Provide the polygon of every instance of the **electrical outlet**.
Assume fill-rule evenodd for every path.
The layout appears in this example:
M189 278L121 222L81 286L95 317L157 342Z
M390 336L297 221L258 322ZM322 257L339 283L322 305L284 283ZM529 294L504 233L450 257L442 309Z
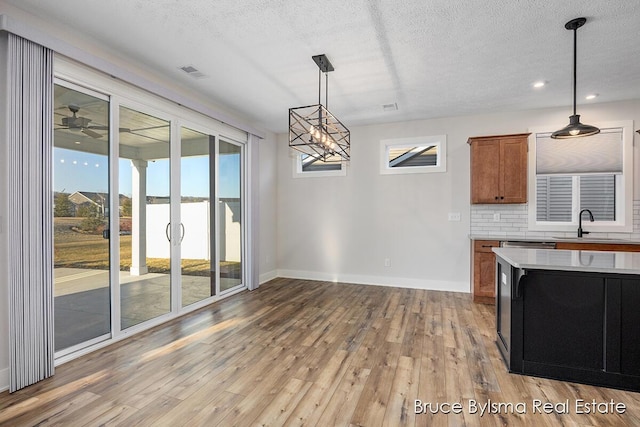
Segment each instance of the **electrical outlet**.
M386 267L390 267L390 260L389 258L385 258L384 261L384 266Z
M499 222L500 220L500 213L494 213L493 216L493 221L495 222Z
M448 215L448 221L461 221L461 214L458 212L450 212Z

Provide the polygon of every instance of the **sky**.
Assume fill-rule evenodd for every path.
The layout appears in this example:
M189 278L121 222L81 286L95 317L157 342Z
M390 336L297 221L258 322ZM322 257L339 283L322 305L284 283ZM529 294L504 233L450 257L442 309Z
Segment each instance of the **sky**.
M108 156L55 147L53 155L54 167L54 191L72 193L76 191L99 192L107 193L108 187ZM181 167L181 190L182 196L202 197L209 197L209 160L207 156L182 158ZM239 154L220 155L218 184L220 198L238 198L240 193L240 169ZM147 169L147 195L152 196L169 196L169 164L168 160L149 161ZM132 183L131 161L125 159L119 159L119 193L124 195L131 196Z

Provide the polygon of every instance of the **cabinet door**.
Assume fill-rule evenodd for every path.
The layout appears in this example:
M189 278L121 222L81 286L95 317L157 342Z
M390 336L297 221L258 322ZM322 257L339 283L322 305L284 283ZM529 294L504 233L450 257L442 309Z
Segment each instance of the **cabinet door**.
M604 348L605 278L596 274L544 271L533 270L529 272L524 290L523 349L523 360L536 363L571 368L600 371L604 369Z
M474 241L473 296L474 302L487 303L491 304L495 303L495 271L496 258L491 248L500 246L498 241L479 241Z
M622 279L620 305L620 327L619 331L620 337L620 372L627 375L640 376L640 346L637 339L640 335L640 312L638 308L640 305L640 280L636 279Z
M500 203L527 203L527 148L528 146L526 137L522 138L506 139L500 140L500 165L501 169L500 186Z
M484 203L499 203L500 179L500 139L494 139L492 140L486 140L471 143L471 203L477 204Z

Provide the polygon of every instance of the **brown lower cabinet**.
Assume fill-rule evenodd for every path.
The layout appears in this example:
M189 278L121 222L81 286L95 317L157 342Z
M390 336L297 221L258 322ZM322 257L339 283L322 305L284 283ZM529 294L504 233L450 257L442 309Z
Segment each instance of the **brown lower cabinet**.
M472 274L473 282L472 287L473 301L477 303L491 304L495 304L496 257L491 248L500 246L500 241L490 240L473 240L472 269ZM556 243L556 249L561 250L609 251L634 252L640 252L640 244L608 243L599 243L565 242L560 241Z
M491 240L474 240L473 245L473 255L472 270L473 284L472 289L473 297L473 301L477 303L495 304L495 282L496 260L495 253L492 252L492 247L500 247L500 242Z
M636 244L603 243L592 243L570 242L556 242L556 249L573 250L605 251L637 252L640 252L640 245Z

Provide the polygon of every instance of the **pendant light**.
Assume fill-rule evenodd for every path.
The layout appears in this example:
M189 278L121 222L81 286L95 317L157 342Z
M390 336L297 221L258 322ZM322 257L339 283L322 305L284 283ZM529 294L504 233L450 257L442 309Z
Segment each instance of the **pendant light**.
M325 162L341 162L350 160L350 132L328 109L328 73L335 70L326 55L311 56L319 69L318 80L318 104L289 109L289 146L315 159ZM323 72L325 76L325 106L321 102L321 79Z
M582 17L571 20L565 24L565 28L574 32L573 68L573 114L570 118L569 125L559 130L552 133L551 138L556 139L562 139L580 137L593 135L598 133L601 131L596 127L580 123L580 115L576 115L576 88L577 64L577 29L584 25L586 22L586 18Z

